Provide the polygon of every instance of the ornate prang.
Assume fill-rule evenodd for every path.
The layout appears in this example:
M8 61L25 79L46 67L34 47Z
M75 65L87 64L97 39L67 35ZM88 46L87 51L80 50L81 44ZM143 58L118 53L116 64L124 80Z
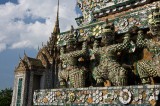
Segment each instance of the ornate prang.
M56 105L60 106L67 105L121 105L135 105L160 106L160 56L160 0L78 0L78 5L82 11L83 16L79 17L76 19L79 25L76 29L72 25L69 31L60 33L59 22L59 0L58 1L57 15L54 29L49 39L46 44L42 44L42 46L38 53L36 58L28 57L24 52L24 58L20 60L18 67L15 70L15 83L12 106L17 105L32 106L30 105ZM18 79L23 79L23 86L19 96ZM23 102L21 103L16 104L17 100ZM19 97L24 96L23 98L19 99L14 97ZM34 95L32 94L35 89ZM34 103L32 104L32 98Z

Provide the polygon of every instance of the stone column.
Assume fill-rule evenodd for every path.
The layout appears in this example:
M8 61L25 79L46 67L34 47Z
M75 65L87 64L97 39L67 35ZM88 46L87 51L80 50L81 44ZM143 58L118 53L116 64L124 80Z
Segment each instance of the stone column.
M11 106L15 106L15 104L17 100L16 93L17 95L17 88L18 84L17 86L18 82L17 84L18 80L16 73L15 72L15 76L14 83L13 92L12 99Z
M43 72L43 73L40 80L40 89L44 89L45 87L45 72Z

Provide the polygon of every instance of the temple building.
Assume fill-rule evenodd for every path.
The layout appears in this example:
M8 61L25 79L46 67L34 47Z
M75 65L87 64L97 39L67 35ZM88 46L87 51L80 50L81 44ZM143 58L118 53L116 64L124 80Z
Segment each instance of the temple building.
M76 29L72 25L70 30L65 32L60 32L59 23L59 0L58 2L57 16L55 26L51 35L46 45L43 46L38 52L36 58L30 58L25 52L23 58L21 58L19 63L15 70L14 88L11 106L47 106L52 105L52 106L75 105L73 106L82 105L96 106L98 105L102 106L109 105L129 105L160 106L160 0L77 0L77 4L82 12L82 16L75 19L78 26Z
M39 50L39 51L36 58L32 58L26 55L28 54L24 53L24 59L20 58L20 61L18 65L15 70L14 90L13 92L12 103L11 105L14 106L32 106L33 104L33 96L34 90L41 89L49 89L58 87L58 75L56 63L57 63L56 57L59 55L58 52L56 44L57 40L57 36L60 32L59 23L59 10L57 10L57 16L54 28L50 38L49 39L46 46L43 46L43 48Z

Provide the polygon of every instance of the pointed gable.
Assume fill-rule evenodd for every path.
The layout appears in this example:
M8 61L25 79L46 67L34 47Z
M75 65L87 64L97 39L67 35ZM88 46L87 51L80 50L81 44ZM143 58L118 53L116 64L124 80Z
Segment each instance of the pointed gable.
M20 59L20 61L18 65L18 67L16 67L15 72L23 72L27 70L28 69L28 65L27 64L24 60Z
M48 65L50 63L51 64L53 60L53 59L46 47L44 47L41 49L40 50L37 55L37 59L41 60L42 62L43 64L44 62L43 61L48 62Z

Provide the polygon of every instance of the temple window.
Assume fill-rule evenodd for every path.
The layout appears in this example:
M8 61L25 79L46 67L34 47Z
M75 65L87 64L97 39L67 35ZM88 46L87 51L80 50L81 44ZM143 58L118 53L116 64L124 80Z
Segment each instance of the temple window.
M24 79L20 78L19 78L18 82L18 86L17 99L16 106L20 106L21 104L21 98L22 86L22 80Z

